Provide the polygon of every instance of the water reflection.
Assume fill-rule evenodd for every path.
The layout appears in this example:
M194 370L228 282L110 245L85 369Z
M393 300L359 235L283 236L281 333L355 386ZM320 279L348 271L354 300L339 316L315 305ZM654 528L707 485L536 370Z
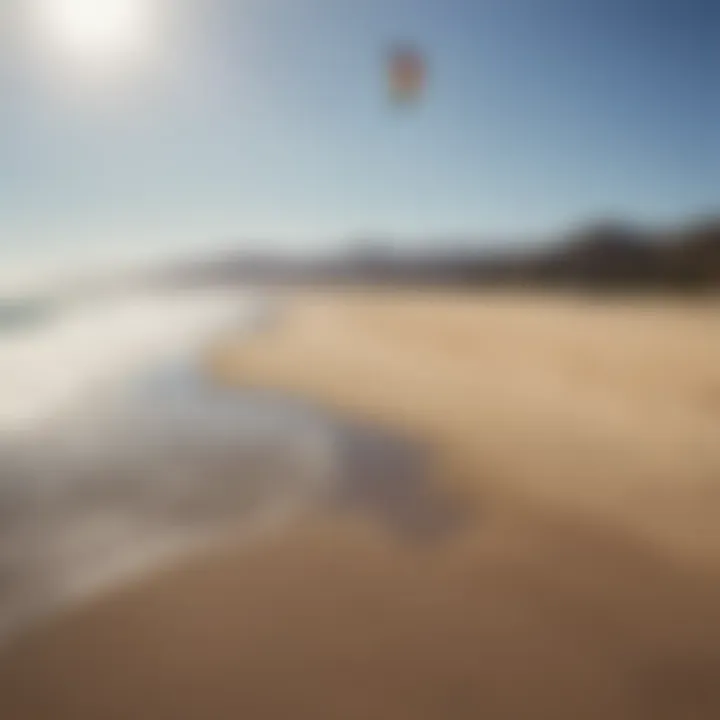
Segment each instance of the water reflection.
M178 553L230 525L252 529L305 508L327 490L333 472L331 440L325 420L308 408L267 398L248 397L213 387L190 362L156 370L122 392L91 401L64 420L46 428L31 443L5 448L0 477L0 633L63 602Z

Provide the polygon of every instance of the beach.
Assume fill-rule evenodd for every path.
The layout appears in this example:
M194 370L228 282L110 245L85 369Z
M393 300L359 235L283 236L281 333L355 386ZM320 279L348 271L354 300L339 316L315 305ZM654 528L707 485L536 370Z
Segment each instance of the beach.
M714 719L720 712L720 524L720 316L715 302L678 302L655 298L621 300L483 293L307 291L287 299L280 323L250 338L228 335L206 344L205 363L220 393L238 392L300 409L304 429L312 416L326 432L335 462L320 493L284 524L251 540L235 535L69 609L22 634L0 656L0 713L9 718L334 718L690 718Z

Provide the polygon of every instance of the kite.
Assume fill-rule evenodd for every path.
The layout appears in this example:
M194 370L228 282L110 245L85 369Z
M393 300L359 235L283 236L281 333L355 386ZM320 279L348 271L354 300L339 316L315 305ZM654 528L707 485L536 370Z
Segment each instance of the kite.
M427 73L425 59L419 51L409 47L397 47L390 54L388 68L388 80L391 99L399 105L408 105L419 101L425 89Z

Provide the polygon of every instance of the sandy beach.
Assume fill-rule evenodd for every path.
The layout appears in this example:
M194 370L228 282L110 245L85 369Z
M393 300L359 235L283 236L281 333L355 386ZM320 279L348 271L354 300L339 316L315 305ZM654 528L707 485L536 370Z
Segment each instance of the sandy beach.
M720 313L716 302L626 301L492 294L306 292L291 298L278 324L249 342L224 338L206 354L214 380L229 388L283 394L380 434L354 450L360 500L322 502L282 530L251 542L230 542L83 605L28 632L0 656L0 715L13 720L83 718L389 718L487 718L708 719L720 717ZM382 449L384 432L402 439L414 464ZM415 502L421 531L408 533L402 509ZM398 491L397 477L415 491Z

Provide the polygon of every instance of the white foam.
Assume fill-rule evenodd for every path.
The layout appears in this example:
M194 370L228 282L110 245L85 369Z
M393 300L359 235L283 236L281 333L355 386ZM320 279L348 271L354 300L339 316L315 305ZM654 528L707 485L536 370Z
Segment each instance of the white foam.
M62 412L94 391L125 379L162 360L191 351L210 339L214 333L233 325L239 328L250 320L253 304L248 294L208 292L149 294L76 304L60 311L45 324L3 334L0 328L0 433L25 431Z

